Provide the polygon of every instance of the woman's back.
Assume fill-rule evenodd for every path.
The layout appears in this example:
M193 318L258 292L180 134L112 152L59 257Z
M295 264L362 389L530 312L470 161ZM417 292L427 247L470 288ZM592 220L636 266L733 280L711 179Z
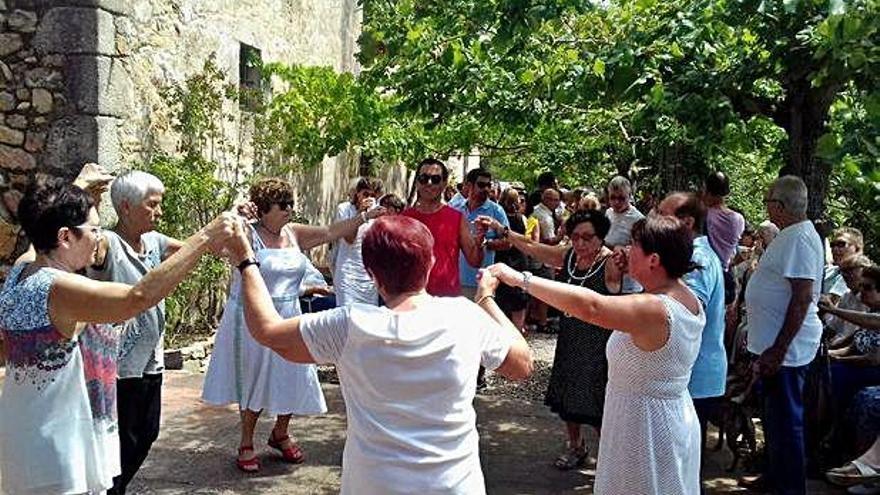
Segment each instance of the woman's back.
M614 332L609 340L606 351L609 365L609 372L595 491L602 494L658 494L674 493L695 495L699 493L700 435L698 421L687 389L690 373L699 351L705 316L703 310L694 315L686 306L669 296L659 295L666 309L669 326L669 338L664 346L652 352L643 351L634 344L629 334Z
M463 298L429 298L411 311L401 312L361 304L303 317L301 328L303 338L316 362L334 362L339 369L348 413L349 430L344 459L343 493L400 493L431 492L477 494L485 491L478 455L478 442L473 405L478 368L481 364L490 369L497 368L505 359L513 339L478 306Z

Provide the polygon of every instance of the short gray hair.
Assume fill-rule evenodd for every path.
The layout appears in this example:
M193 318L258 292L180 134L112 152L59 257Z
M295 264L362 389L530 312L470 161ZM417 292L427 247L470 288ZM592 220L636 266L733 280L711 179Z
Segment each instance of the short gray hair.
M612 178L609 182L607 188L608 192L617 191L626 192L627 196L631 196L632 190L631 184L629 180L625 177L619 175Z
M793 175L786 175L776 179L772 186L770 199L779 201L787 212L796 215L805 215L807 210L808 196L808 191L807 187L801 178Z
M117 212L120 212L122 203L127 201L129 205L140 204L148 195L155 194L164 194L165 188L160 179L153 175L142 171L131 171L116 178L112 183L110 193L112 205Z

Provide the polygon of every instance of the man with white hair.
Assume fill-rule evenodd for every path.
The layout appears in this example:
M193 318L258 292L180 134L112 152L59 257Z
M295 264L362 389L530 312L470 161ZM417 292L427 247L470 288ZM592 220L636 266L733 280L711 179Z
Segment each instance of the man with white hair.
M117 388L117 405L122 473L115 478L110 494L124 494L127 486L145 459L159 432L161 400L161 389L164 366L163 338L165 321L164 301L124 323L119 346ZM98 248L95 265L89 269L89 277L98 280L134 284L182 246L181 242L156 232L155 227L162 214L161 203L166 188L158 178L146 172L132 171L118 177L112 183L110 193L112 204L118 216L118 222L112 230L106 230Z
M616 251L631 244L631 233L633 225L645 216L632 204L632 187L630 181L624 176L615 176L609 182L606 189L609 207L606 211L606 216L609 220L611 225L610 229L605 237L605 244ZM643 289L634 279L627 274L623 277L622 293L638 293Z
M803 390L808 365L815 358L822 331L822 324L817 314L817 304L823 279L824 251L822 242L814 226L806 216L808 191L804 182L796 176L787 175L779 178L772 184L765 198L766 208L770 219L780 230L774 241L768 246L746 288L745 300L748 319L748 350L758 356L753 371L760 376L763 384L765 417L763 422L768 462L764 475L760 478L744 484L782 494L805 494L806 472L804 429Z

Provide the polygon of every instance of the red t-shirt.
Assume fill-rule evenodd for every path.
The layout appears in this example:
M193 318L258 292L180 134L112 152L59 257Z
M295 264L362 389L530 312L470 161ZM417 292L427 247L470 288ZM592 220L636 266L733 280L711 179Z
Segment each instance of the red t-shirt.
M445 205L437 211L429 214L423 213L411 207L404 210L402 214L420 221L428 228L434 239L433 253L435 258L435 263L429 277L426 289L429 294L436 296L457 296L461 295L459 273L459 253L460 249L459 236L462 213Z

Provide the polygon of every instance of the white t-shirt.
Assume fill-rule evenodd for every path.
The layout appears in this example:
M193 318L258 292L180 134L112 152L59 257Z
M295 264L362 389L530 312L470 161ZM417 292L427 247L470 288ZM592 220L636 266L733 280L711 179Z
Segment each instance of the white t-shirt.
M479 365L494 369L503 364L514 338L474 303L464 298L434 298L412 311L397 313L385 308L356 303L351 306L302 316L300 327L302 338L317 363L334 363L339 370L347 412L348 426L343 465L342 494L485 494L485 486L480 464L473 402Z
M634 206L630 205L628 209L622 213L617 213L611 208L606 209L606 216L609 220L611 224L609 231L604 240L606 245L612 247L624 245L629 245L631 242L631 231L634 224L645 216Z
M789 279L808 279L813 281L812 299L803 323L787 350L783 365L792 367L806 365L814 359L822 332L822 325L817 313L817 305L824 273L824 254L821 240L811 221L802 221L781 230L762 256L754 273L747 284L745 298L748 322L748 350L755 354L761 354L774 343L782 327L792 294Z
M343 239L338 239L332 243L328 259L331 271L331 273L335 273L337 261L341 256L345 256L347 254L345 243ZM335 217L334 218L334 223L350 219L354 217L358 214L357 206L348 201L343 202L338 204Z
M542 202L541 204L536 205L533 211L532 216L538 220L540 228L540 238L542 242L553 238L556 234L556 227L553 212L546 206Z

